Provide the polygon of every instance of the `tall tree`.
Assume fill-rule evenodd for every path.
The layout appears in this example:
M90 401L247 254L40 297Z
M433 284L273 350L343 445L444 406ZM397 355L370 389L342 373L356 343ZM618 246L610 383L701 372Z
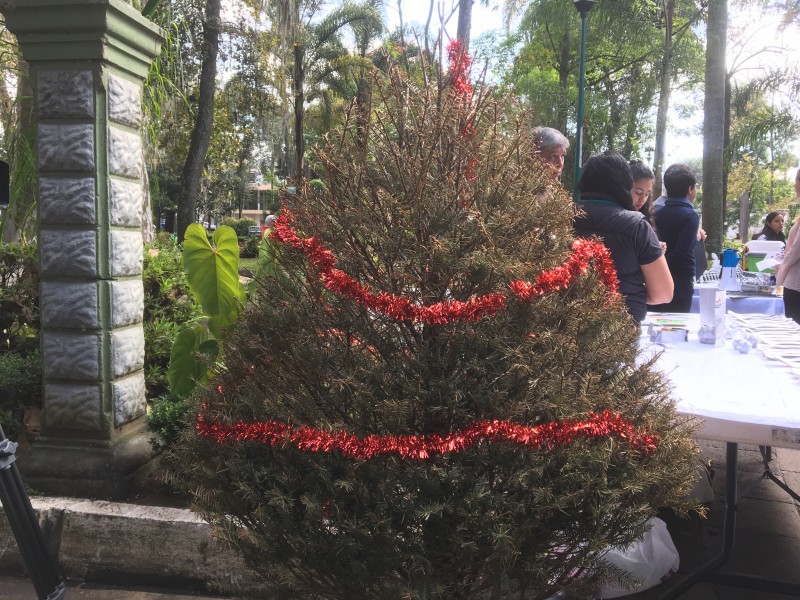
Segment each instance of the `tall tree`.
M214 101L216 92L217 61L219 49L221 0L207 0L203 28L202 57L197 114L181 179L181 194L178 207L177 230L180 241L189 224L195 222L196 204L200 189L201 179L213 128Z
M472 21L472 7L475 0L459 0L458 18L457 27L457 36L462 42L462 48L464 52L468 53L470 44Z
M724 232L723 221L723 207L725 191L723 185L726 80L727 72L726 59L727 37L727 0L710 0L708 9L703 137L702 224L708 235L706 245L707 251L721 255Z
M345 4L335 9L318 21L314 20L322 4L316 1L287 0L279 4L279 21L285 49L291 46L290 58L293 117L294 165L291 174L297 181L306 174L305 151L305 111L308 88L308 78L313 73L317 84L323 83L327 77L335 76L345 70L353 68L359 61L348 60L347 51L339 36L344 28L359 21L369 21L374 27L381 28L381 17L372 1L359 5Z
M697 5L692 2L679 2L675 0L664 0L662 7L664 33L662 53L659 66L659 99L656 117L653 168L656 177L654 188L658 194L662 188L662 174L664 166L667 131L667 117L669 112L672 89L678 77L690 75L688 85L691 85L692 74L700 70L692 68L699 53L692 50L699 50L699 44L692 28L705 12L704 0Z

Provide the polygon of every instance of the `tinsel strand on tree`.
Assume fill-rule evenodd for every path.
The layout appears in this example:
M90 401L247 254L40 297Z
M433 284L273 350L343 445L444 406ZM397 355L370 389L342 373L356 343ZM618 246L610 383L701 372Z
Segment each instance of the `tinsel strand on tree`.
M449 49L450 70L441 86L435 65L422 58L410 71L391 66L373 75L369 113L353 105L311 161L324 186L299 185L264 250L275 259L250 298L242 319L223 336L225 365L195 398L195 413L173 455L174 481L194 495L193 507L272 584L275 597L334 599L546 599L558 590L587 598L602 580L621 576L598 558L611 545L625 545L643 534L646 520L662 506L686 511L684 496L694 483L694 449L688 424L677 418L664 378L636 359L638 334L616 292L614 274L594 241L575 241L572 231L573 205L538 158L528 130L531 119L469 78L470 59L454 43Z

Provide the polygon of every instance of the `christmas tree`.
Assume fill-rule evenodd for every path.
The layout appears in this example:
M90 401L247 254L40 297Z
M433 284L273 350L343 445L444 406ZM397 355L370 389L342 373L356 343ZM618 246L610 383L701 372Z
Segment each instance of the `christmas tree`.
M538 157L524 115L514 115L506 102L469 83L469 58L450 47L450 72L437 79L435 68L423 64L415 75L394 66L372 78L372 106L352 106L339 130L315 156L323 186L300 185L265 244L271 261L238 324L223 335L225 365L195 397L197 420L175 450L176 480L193 494L193 507L257 569L275 583L276 597L364 599L419 598L546 598L558 590L585 596L603 579L622 577L602 563L602 551L642 537L646 520L661 506L686 511L684 496L694 482L694 449L688 425L677 418L665 381L649 364L636 365L638 330L625 312L608 252L597 242L573 239L573 205Z

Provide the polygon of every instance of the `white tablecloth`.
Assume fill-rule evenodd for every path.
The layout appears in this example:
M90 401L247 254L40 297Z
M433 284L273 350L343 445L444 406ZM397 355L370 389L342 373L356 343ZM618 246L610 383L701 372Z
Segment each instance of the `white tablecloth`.
M665 345L653 344L645 334L640 343L643 357L663 351L656 364L670 379L677 399L679 413L702 418L696 438L784 447L800 448L800 374L783 363L767 359L756 347L747 354L742 354L733 349L731 339L720 346L700 344L697 332L700 328L699 314L669 315L662 313L649 313L643 324L643 334L647 329L646 324L662 319L685 320L689 333L689 341ZM786 320L786 327L798 327L793 322Z

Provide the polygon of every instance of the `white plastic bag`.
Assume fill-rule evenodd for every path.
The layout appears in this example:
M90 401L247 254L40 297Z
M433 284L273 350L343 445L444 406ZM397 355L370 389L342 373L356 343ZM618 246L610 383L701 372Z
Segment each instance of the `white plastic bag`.
M639 583L628 590L617 583L610 582L601 587L597 595L601 599L615 598L641 592L661 583L673 575L679 569L679 556L665 524L662 520L654 517L648 521L650 527L642 539L625 548L613 547L602 556L602 560L626 572Z

